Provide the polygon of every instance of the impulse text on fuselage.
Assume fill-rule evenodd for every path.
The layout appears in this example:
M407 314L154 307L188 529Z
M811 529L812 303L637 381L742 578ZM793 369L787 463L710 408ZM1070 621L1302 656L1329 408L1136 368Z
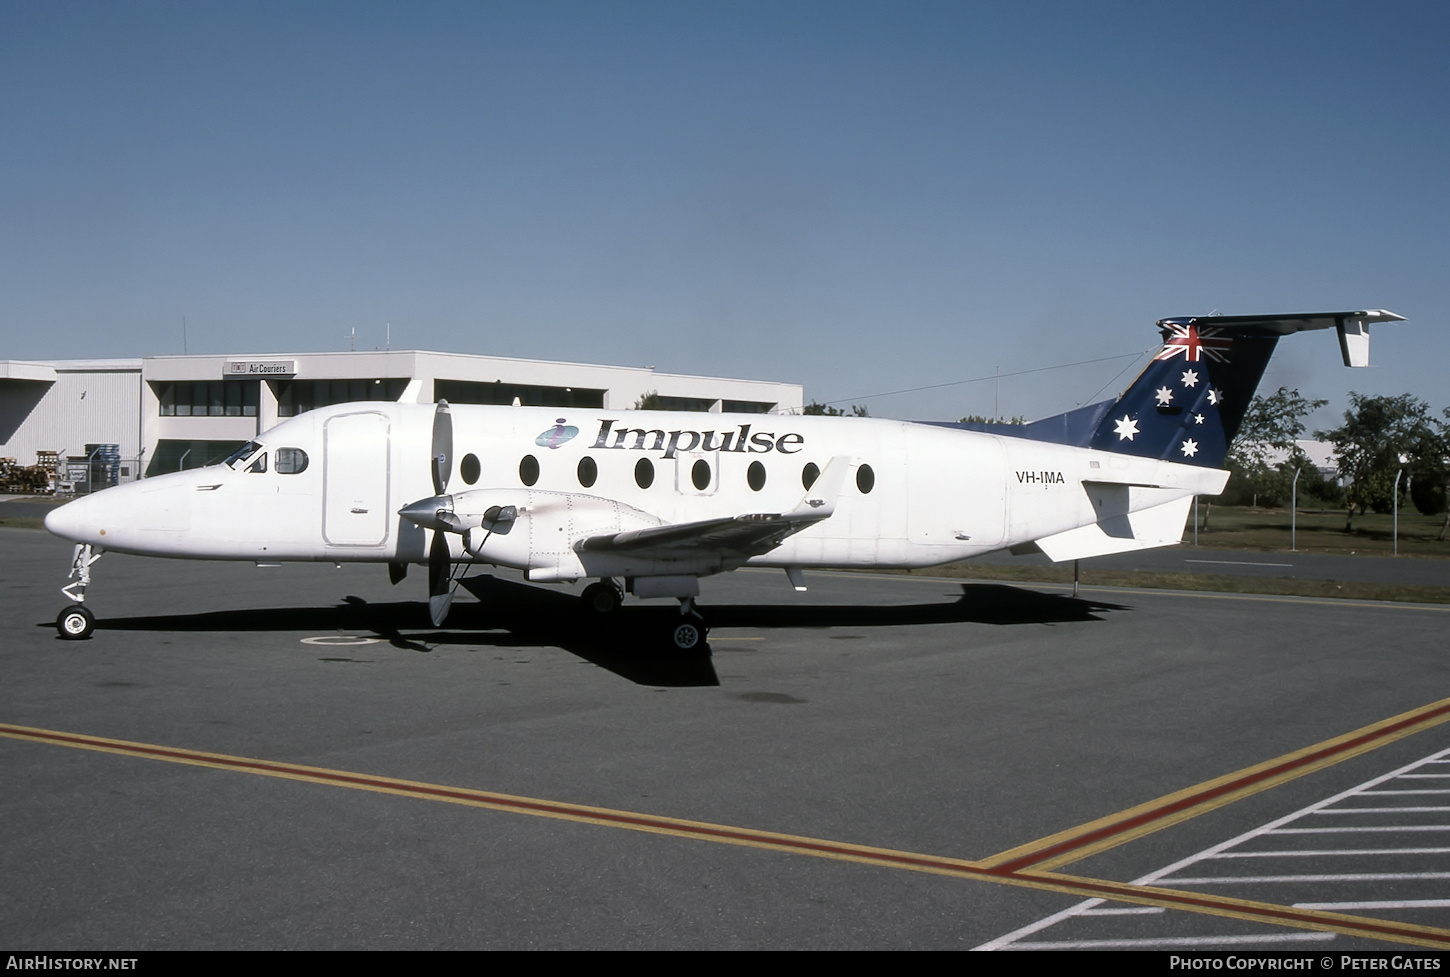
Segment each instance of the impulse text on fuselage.
M751 436L751 424L740 425L737 431L726 432L677 430L667 432L659 429L623 428L613 431L614 419L601 420L599 432L593 447L597 449L622 449L662 451L665 458L675 458L679 452L702 451L727 451L747 453L767 453L773 451L790 454L799 452L804 444L804 437L797 433L788 433L777 436L774 432L758 432Z

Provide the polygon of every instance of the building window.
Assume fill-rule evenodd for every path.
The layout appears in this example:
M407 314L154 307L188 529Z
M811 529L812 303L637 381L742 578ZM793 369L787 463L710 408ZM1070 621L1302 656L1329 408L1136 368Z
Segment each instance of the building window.
M155 453L150 456L145 475L150 477L180 470L190 470L222 462L230 457L247 458L259 445L252 443L244 453L238 451L245 443L239 440L223 441L162 439L158 441Z
M293 417L321 407L345 403L397 401L407 387L407 378L374 378L367 379L299 380L283 380L273 381L277 397L279 417Z
M771 403L729 400L722 400L722 411L726 413L754 413L763 414L767 413L775 407L775 403Z
M258 410L259 380L232 380L153 382L152 386L158 396L160 416L209 416L256 417Z
M603 408L604 390L505 383L501 381L491 383L441 379L434 380L434 400L446 400L451 404L512 405L516 399L521 406L543 406L565 408Z
M658 410L696 412L709 412L716 402L712 399L691 398L656 395L651 399L651 407Z

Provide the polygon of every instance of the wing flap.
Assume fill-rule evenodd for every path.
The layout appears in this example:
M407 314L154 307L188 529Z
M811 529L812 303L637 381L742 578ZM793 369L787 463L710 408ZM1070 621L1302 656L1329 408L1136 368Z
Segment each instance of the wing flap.
M598 535L582 541L579 548L583 551L639 554L652 551L677 552L684 550L722 550L749 556L759 555L777 547L785 538L832 515L852 461L848 456L833 459L794 509L783 513L753 513Z

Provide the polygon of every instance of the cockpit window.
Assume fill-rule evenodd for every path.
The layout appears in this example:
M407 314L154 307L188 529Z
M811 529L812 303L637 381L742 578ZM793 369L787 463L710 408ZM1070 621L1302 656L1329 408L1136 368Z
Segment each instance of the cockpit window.
M308 457L305 451L299 448L292 448L284 447L276 449L275 469L278 474L297 474L306 470L308 463Z
M265 473L267 470L267 454L265 451L261 453L247 466L246 471L250 473Z
M262 448L261 443L254 441L250 441L243 445L226 458L223 463L234 469L238 468L240 464Z

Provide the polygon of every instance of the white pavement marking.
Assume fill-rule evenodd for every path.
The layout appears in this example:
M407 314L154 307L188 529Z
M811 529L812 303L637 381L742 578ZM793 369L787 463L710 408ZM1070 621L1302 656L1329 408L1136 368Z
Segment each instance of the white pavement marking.
M1280 857L1334 856L1389 855L1424 854L1450 854L1450 848L1444 847L1435 848L1407 848L1347 849L1285 850L1242 852L1226 852L1211 857L1217 859L1240 859Z
M1195 559L1184 559L1186 563L1225 565L1258 566L1273 567L1293 567L1293 564L1287 563L1275 563L1248 561L1209 560Z
M300 639L301 643L319 646L336 647L358 646L379 643L381 639L362 636L346 635L324 635L304 638Z
M1378 909L1450 908L1450 899L1430 899L1426 900L1375 900L1344 902L1294 903L1295 908L1323 910Z
M1450 825L1416 826L1366 826L1335 828L1285 828L1287 824L1312 814L1346 813L1324 809L1430 764L1450 763L1450 748L1389 772L1216 845L1134 880L1131 884L1177 886L1237 883L1303 881L1376 881L1450 878L1450 872L1404 873L1370 873L1338 875L1206 877L1202 878L1173 878L1173 874L1199 862L1228 857L1251 857L1252 853L1228 853L1229 849L1268 835L1320 833L1392 831L1450 831ZM1092 898L974 948L980 950L1021 949L1054 949L1200 946L1332 939L1334 934L1274 933L1255 936L1172 938L1136 940L1037 941L1020 943L1026 937L1064 921L1087 914L1106 915L1111 911L1097 909L1108 901ZM1373 811L1396 813L1420 810L1447 810L1443 808L1395 808L1387 809L1345 809L1354 813ZM1300 904L1305 908L1324 908L1317 904ZM1375 903L1389 909L1389 903Z
M1398 825L1396 826L1343 826L1316 828L1294 828L1278 829L1264 833L1279 835L1302 834L1370 833L1395 832L1433 832L1450 831L1450 825Z
M1161 880L1167 886L1200 885L1211 885L1232 883L1253 884L1282 883L1386 881L1416 879L1450 879L1450 872L1418 872L1414 873L1353 873L1249 876L1199 877L1171 877Z

